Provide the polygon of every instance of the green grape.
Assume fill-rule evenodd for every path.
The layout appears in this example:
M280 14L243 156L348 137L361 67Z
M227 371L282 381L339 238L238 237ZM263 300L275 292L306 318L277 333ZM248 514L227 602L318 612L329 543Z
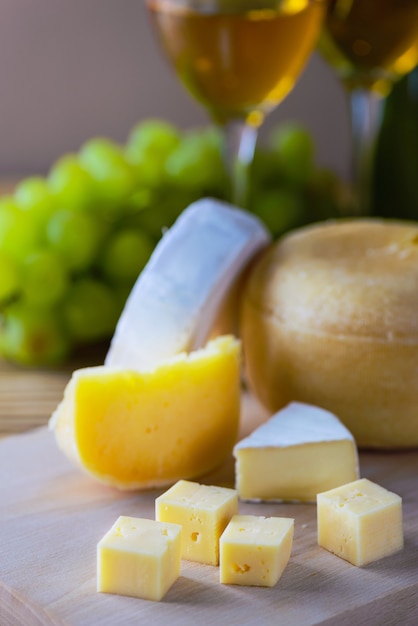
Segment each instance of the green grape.
M6 196L0 199L0 251L8 256L15 261L20 262L26 258L27 254L37 249L41 243L41 233L39 225L28 212L20 208L12 197Z
M70 345L67 337L63 330L62 326L56 311L41 311L28 307L19 301L7 307L4 313L0 333L0 352L5 358L22 365L31 366L48 366L62 362L69 356Z
M25 260L22 270L22 294L26 303L30 306L46 308L57 302L64 295L68 288L69 284L69 278L68 273L60 256L53 251L48 249L33 253Z
M144 152L149 156L154 156L163 159L165 159L181 141L181 132L172 124L163 120L151 118L140 122L130 132L127 143L127 150L132 152L132 156L138 155L141 160Z
M276 151L262 146L257 146L254 155L253 161L251 164L249 172L249 179L250 195L256 193L269 187L277 187L285 182L283 178L283 173L281 168L280 159Z
M158 240L166 229L171 227L183 210L202 195L197 190L191 189L185 189L167 186L154 198L154 202L125 222L126 226L142 230L151 236L154 240Z
M124 282L131 284L135 281L147 262L155 246L155 242L150 236L143 232L125 229L115 233L108 243L104 251L101 266L105 278L115 283Z
M191 188L192 189L173 188L167 187L164 193L162 193L156 202L155 206L158 213L165 217L163 227L166 228L171 226L185 209L192 203L201 198L201 195L198 190Z
M119 283L121 284L116 284L112 286L113 300L117 309L117 317L119 318L122 312L128 298L131 292L133 285L126 283Z
M280 166L286 179L290 182L298 185L306 183L310 176L314 166L314 159L315 149L313 140L309 132L299 124L295 123L289 123L278 126L271 134L269 140L269 144L272 149L277 152L280 159Z
M120 208L135 190L136 186L136 180L133 166L126 161L122 148L115 143L105 138L96 138L90 140L83 145L79 153L80 164L88 172L99 185L101 206L97 207L102 211L105 211L107 217L112 218L119 217Z
M168 157L166 163L166 170L172 184L186 189L199 190L202 195L211 195L226 197L228 193L228 179L223 162L220 135L216 130L211 129L193 130L186 135L178 146Z
M103 283L92 278L87 277L80 279L73 284L67 294L62 306L62 312L70 338L79 343L85 343L97 341L109 337L113 334L119 315L119 307L115 300L111 289Z
M57 252L66 262L68 269L77 271L84 270L90 267L95 259L97 253L103 236L102 225L92 216L82 213L63 209L56 212L49 221L47 225L46 232L47 241L53 251Z
M54 200L49 189L45 178L38 176L33 176L25 179L16 186L14 194L14 198L18 207L27 213L27 217L31 220L38 222L42 227L54 211L55 205Z
M351 197L349 189L339 178L335 173L326 168L317 168L312 174L307 189L307 193L309 201L310 219L314 221L336 217L349 214L349 208Z
M0 302L6 301L18 293L20 286L20 278L18 270L14 261L0 252Z
M85 211L90 209L99 203L99 192L97 188L97 183L90 174L82 167L77 156L73 154L67 154L60 158L52 167L48 175L48 184L55 201L57 208Z
M126 217L129 218L136 215L152 206L156 200L158 194L157 190L150 187L143 186L142 184L138 184L138 186L129 198L125 204L122 212L121 221Z
M142 184L154 187L159 185L166 177L165 163L168 157L181 142L181 133L171 124L162 120L150 119L141 122L134 127L130 134L126 145L125 154L129 162L135 165L138 181Z
M139 230L145 233L155 241L157 241L161 236L165 228L171 225L172 220L171 216L166 215L159 210L158 204L153 204L132 215L127 219L123 221L124 228L135 230Z
M277 237L291 229L300 226L306 222L306 207L301 193L292 188L284 188L270 189L263 192L253 200L252 210L265 224L270 231L273 237Z

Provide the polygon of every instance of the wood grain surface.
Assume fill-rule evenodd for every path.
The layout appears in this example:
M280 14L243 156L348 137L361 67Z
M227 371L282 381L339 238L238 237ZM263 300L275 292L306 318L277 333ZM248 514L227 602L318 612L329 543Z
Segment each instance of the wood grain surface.
M0 626L46 626L64 624L68 626L114 626L135 624L206 625L311 625L316 624L406 626L418 623L418 455L416 451L397 453L362 453L360 458L362 475L401 495L403 499L405 542L404 551L361 568L355 567L320 548L316 541L316 507L312 504L240 504L241 513L287 516L295 518L295 537L291 559L279 583L273 589L220 585L218 568L183 561L181 576L160 603L96 592L96 544L120 514L154 518L154 499L162 490L126 494L100 485L71 465L57 448L53 435L44 425L24 433L7 437L0 442ZM18 429L45 422L61 395L69 372L28 372L4 366L0 373L1 412L8 406L10 431L16 417ZM244 398L241 435L245 435L267 416L251 398ZM234 471L232 458L216 472L200 480L209 484L233 485Z
M25 370L0 362L0 436L26 431L32 428L46 424L48 417L56 406L58 399L62 396L63 390L70 376L68 370L49 372Z
M84 349L74 356L71 362L55 369L26 368L18 366L0 359L0 438L10 434L20 433L39 426L46 425L50 415L62 397L65 386L70 378L72 371L78 367L103 364L108 344L103 344Z

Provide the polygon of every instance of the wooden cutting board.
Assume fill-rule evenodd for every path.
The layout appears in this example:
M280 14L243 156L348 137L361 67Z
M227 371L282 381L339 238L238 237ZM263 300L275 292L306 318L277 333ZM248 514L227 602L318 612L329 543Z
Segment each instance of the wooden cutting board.
M0 442L0 626L49 626L53 624L115 626L135 624L206 625L216 624L243 625L297 625L330 624L407 625L418 624L418 451L399 453L365 453L361 455L361 474L403 496L405 540L405 550L362 568L355 567L320 548L316 542L316 510L314 504L240 504L241 513L287 516L295 518L295 538L291 559L279 583L272 589L220 585L218 568L183 561L181 576L160 603L96 592L96 573L95 552L97 542L120 514L154 518L154 499L162 490L139 493L122 493L98 484L73 467L56 447L53 435L43 426L30 432L9 437ZM246 398L240 435L246 434L266 416L259 406ZM233 464L231 458L219 471L203 478L201 482L233 486Z

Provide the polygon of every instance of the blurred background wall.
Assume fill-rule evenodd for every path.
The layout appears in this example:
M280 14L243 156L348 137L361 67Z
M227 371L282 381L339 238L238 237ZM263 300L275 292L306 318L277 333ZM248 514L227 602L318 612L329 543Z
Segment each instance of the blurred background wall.
M0 0L0 176L45 173L57 157L68 151L76 151L85 140L93 136L103 135L123 142L136 122L145 117L163 117L185 128L208 123L206 115L177 83L159 50L153 37L142 0ZM318 162L331 167L343 176L348 170L349 153L348 114L342 89L335 77L319 56L315 53L294 91L270 117L261 135L261 141L272 126L283 120L299 120L311 130L316 141Z

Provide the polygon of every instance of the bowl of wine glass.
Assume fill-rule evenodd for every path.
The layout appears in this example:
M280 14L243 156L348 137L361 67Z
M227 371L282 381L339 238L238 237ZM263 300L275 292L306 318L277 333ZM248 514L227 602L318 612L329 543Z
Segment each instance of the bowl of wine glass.
M246 168L252 160L258 129L266 117L292 90L317 42L325 8L325 0L146 0L152 24L161 46L175 73L187 90L208 112L212 121L222 127L225 135L225 150L227 162L233 179L232 200L239 204L245 204Z
M319 48L324 58L333 68L347 91L351 110L352 146L353 159L351 176L354 191L353 204L353 212L360 214L368 214L372 203L371 194L371 177L376 139L380 128L383 102L390 92L394 84L399 78L412 70L418 64L418 0L330 0L324 21L319 44Z

